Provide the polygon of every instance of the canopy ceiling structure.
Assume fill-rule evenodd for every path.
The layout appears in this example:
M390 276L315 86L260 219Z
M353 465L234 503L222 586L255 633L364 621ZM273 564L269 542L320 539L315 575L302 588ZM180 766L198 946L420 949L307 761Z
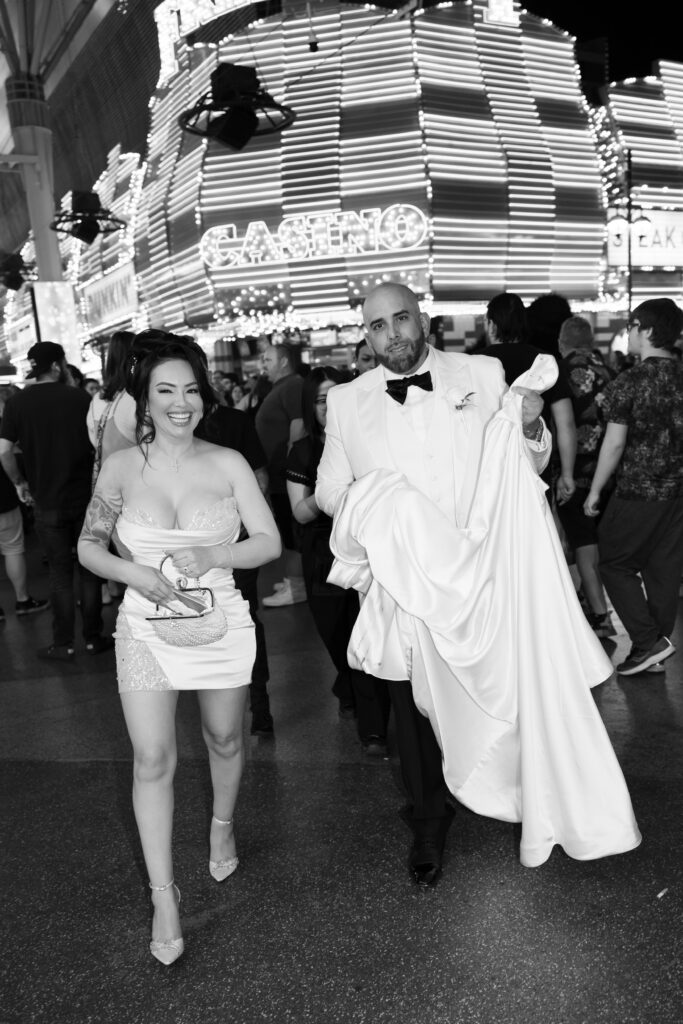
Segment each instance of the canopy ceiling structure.
M87 191L106 165L108 152L119 142L129 151L144 153L148 123L148 102L158 78L159 65L157 35L153 14L159 0L8 0L0 0L0 171L0 250L15 251L26 239L30 225L25 192L17 165L12 166L7 157L17 150L8 116L6 84L10 76L31 75L41 83L49 109L49 121L53 133L54 197L59 197L72 190Z

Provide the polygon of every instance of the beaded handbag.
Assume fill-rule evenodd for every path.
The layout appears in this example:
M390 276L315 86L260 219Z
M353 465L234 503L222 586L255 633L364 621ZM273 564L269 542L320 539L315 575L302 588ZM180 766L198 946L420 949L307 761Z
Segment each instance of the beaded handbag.
M180 576L175 579L174 591L176 599L187 610L179 611L156 604L156 614L146 617L159 638L171 646L180 647L192 647L208 645L222 639L228 631L228 622L223 610L216 605L212 589L208 587L188 586L188 577ZM164 564L170 556L165 556L160 565L160 571L163 572Z

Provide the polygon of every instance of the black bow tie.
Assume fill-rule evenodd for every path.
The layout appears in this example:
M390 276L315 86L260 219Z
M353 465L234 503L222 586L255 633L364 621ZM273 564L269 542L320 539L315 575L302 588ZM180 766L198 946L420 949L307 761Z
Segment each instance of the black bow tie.
M391 397L400 404L405 404L408 386L415 385L426 391L433 391L433 386L430 371L424 373L402 378L388 380L386 390Z

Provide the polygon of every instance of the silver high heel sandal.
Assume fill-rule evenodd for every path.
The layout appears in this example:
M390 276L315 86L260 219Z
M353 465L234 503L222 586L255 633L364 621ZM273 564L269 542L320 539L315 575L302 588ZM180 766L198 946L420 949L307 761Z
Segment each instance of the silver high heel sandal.
M236 870L240 859L236 856L234 857L217 861L209 860L209 870L212 877L218 882L222 882ZM231 825L234 819L230 819L225 821L212 816L212 821L223 826Z
M150 953L163 964L167 966L172 964L181 956L184 951L184 941L182 937L169 940L150 940ZM181 898L180 892L173 879L164 886L155 886L149 881L149 888L156 892L163 892L167 890L172 886L175 892L179 906Z

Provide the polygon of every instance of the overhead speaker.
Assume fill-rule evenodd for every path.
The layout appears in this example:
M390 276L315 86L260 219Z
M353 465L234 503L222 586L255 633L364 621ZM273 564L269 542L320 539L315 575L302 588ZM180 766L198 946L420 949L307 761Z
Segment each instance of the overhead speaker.
M96 216L86 216L77 221L70 230L70 234L77 239L85 244L90 245L101 231Z
M240 97L256 96L260 88L256 68L228 63L220 63L210 75L212 102L217 105L228 104Z
M247 107L233 107L225 113L210 121L207 128L208 135L227 146L236 150L242 150L255 133L258 126L258 118L255 112Z
M293 124L297 113L276 101L260 87L256 70L252 67L221 63L215 68L210 77L211 90L199 98L193 107L179 115L178 124L185 131L209 139L213 139L234 150L241 150L254 135L274 134Z
M59 212L50 225L51 229L61 233L68 234L87 245L92 244L99 234L107 234L125 227L125 222L101 206L100 198L97 193L74 190L71 195L72 212Z

